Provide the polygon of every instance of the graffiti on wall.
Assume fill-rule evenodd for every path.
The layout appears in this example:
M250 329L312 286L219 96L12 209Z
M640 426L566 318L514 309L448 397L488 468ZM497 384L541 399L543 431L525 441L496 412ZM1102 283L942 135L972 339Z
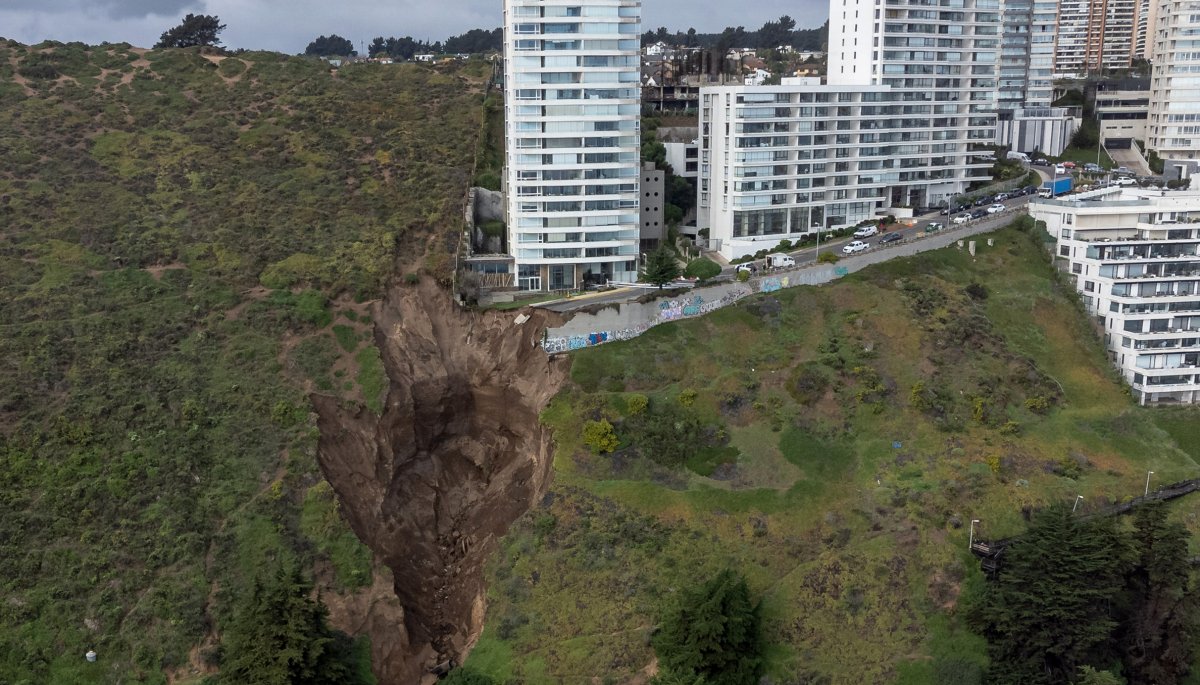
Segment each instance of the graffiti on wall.
M784 285L781 279L772 277L773 278L766 278L761 281L759 285L760 292L768 293L780 290Z
M705 300L699 293L683 299L662 301L658 306L658 316L654 320L636 323L628 327L614 330L555 337L547 336L542 343L543 349L549 354L561 353L598 345L615 340L628 340L638 336L659 323L706 314L736 302L753 293L749 288L737 288L714 300ZM785 278L781 287L786 287L787 279Z

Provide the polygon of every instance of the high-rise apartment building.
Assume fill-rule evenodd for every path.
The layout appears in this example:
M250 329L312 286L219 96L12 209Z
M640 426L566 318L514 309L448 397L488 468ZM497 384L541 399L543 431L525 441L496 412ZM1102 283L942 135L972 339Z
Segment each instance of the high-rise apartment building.
M1139 0L1059 0L1054 58L1054 77L1059 78L1080 78L1099 71L1129 68L1135 53L1135 41L1141 9Z
M1122 189L1095 193L1085 199L1036 200L1029 206L1033 218L1045 221L1049 232L1057 239L1056 254L1063 262L1086 307L1104 333L1108 355L1133 390L1134 397L1143 405L1191 404L1200 402L1200 222L1200 193Z
M1154 34L1155 44L1150 96L1150 109L1147 136L1147 146L1165 160L1200 160L1200 0L1159 0Z
M979 147L993 143L996 132L996 94L1001 45L1000 0L881 0L831 0L827 83L832 86L888 86L896 102L927 109L932 118L930 130L915 133L910 142L929 141L939 149L931 154L951 160L946 167L954 170L931 183L924 193L927 207L963 190L969 182L987 177L988 164L972 164L972 155Z
M589 283L636 280L639 238L640 102L640 0L505 0L505 112L506 148L505 183L508 248L513 257L517 287L527 290L556 290L576 288Z
M1031 52L1031 32L1033 21L1033 0L1008 0L1003 3L1001 16L1002 22L1000 58L997 85L997 107L1001 110L1010 110L1024 107L1028 99L1029 79Z
M701 89L701 126L698 228L707 229L711 246L732 260L778 244L783 239L795 240L822 229L850 225L877 217L880 211L896 207L940 206L974 180L988 180L987 165L974 165L966 159L964 133L953 113L935 113L936 105L883 85L822 86L817 79L786 79L782 85L709 87Z

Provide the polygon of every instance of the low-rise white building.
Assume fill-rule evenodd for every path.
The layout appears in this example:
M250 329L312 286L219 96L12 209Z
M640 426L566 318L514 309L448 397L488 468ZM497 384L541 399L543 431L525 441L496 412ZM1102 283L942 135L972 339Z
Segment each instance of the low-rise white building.
M1108 353L1142 405L1190 404L1200 402L1200 192L1147 190L1122 188L1088 193L1064 199L1037 199L1030 204L1030 214L1043 222L1056 240L1055 252L1103 334Z
M820 230L852 225L898 207L936 207L965 191L972 182L989 180L990 163L971 160L977 123L966 110L939 106L931 93L897 91L886 85L821 85L819 79L787 79L779 86L726 86L701 89L700 162L697 227L709 231L710 245L727 258L738 258L775 245L784 239L795 240Z

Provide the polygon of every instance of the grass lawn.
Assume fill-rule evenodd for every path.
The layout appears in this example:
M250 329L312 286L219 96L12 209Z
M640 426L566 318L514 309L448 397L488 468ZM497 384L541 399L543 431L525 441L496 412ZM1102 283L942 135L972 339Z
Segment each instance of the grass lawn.
M985 582L967 548L967 521L981 519L976 534L988 539L1022 531L1022 509L1084 494L1086 505L1140 494L1149 468L1165 483L1197 474L1200 412L1155 413L1135 406L1112 372L1091 329L1033 235L1011 228L991 234L996 246L982 248L975 259L954 247L877 265L820 288L796 288L755 297L702 318L661 325L635 340L581 350L573 356L572 382L542 415L557 439L552 494L512 528L489 570L488 628L467 666L516 683L584 682L586 675L628 683L653 662L647 638L671 595L730 566L742 573L763 605L769 674L775 682L928 683L939 673L986 666L986 644L965 626L964 604ZM696 456L723 449L721 460L694 458L674 467L660 464L638 438L646 422L631 415L631 392L647 396L649 409L675 407L675 440ZM593 454L582 446L582 423L602 417L612 422L623 445L612 454ZM1200 501L1184 500L1173 508L1191 526Z

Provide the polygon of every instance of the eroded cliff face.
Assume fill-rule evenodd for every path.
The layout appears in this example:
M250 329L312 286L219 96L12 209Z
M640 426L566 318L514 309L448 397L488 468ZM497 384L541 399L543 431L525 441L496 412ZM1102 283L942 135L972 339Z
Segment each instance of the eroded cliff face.
M551 436L539 423L538 415L566 378L567 360L549 360L537 343L552 314L535 309L524 324L515 324L516 313L463 311L438 286L424 281L416 286L396 286L374 313L375 335L391 383L381 417L364 407L321 396L313 397L320 419L319 463L335 490L355 532L392 571L404 621L374 621L369 624L376 672L382 685L408 685L432 678L426 674L435 663L461 658L478 637L484 613L483 565L500 535L542 495L550 475L552 455Z

